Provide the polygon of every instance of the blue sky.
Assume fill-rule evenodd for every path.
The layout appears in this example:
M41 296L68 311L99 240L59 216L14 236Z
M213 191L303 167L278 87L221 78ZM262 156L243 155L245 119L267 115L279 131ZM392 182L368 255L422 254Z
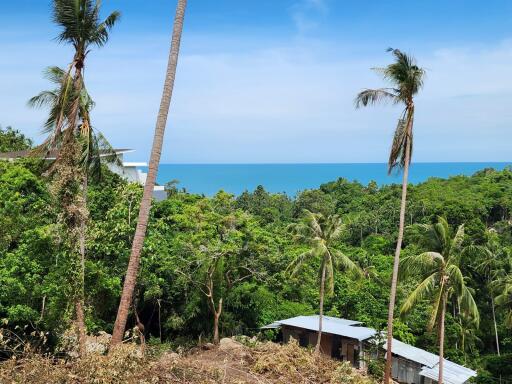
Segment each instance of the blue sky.
M385 85L369 68L388 64L391 57L384 51L388 47L396 47L413 54L428 73L424 90L417 98L414 161L511 161L512 128L512 1L439 0L419 1L377 0L189 0L177 79L162 156L163 163L385 162L399 108L388 106L355 111L352 99L361 88ZM123 13L107 47L93 50L88 57L86 79L89 90L97 104L92 116L93 122L116 146L137 149L130 159L144 161L148 159L167 57L175 0L103 0L104 14L116 8ZM71 59L70 49L53 41L59 30L51 24L49 0L18 0L0 5L0 125L13 125L38 140L45 112L27 108L26 100L48 86L40 74L49 65L66 65Z

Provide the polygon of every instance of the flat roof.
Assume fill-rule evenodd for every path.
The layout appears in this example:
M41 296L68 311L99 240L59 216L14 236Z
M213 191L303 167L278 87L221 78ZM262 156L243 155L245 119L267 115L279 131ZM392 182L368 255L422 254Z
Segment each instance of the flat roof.
M28 150L15 151L0 153L0 159L14 159L34 156L35 157L43 157L37 155L32 148ZM44 158L48 160L52 160L56 158L58 154L58 150L50 150ZM135 151L132 149L124 148L112 149L117 154L122 154L131 152ZM106 150L100 150L100 156L107 156L111 154L111 152Z

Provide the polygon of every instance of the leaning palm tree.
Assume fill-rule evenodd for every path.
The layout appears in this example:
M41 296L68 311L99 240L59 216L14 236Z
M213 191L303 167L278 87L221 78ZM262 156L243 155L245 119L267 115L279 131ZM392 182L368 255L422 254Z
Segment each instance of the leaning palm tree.
M57 38L58 42L70 44L74 50L73 58L66 71L62 76L58 94L59 99L55 104L45 125L49 136L37 150L41 153L47 153L51 151L57 151L56 159L52 167L54 178L54 193L60 205L62 220L67 229L71 249L79 242L80 260L76 268L80 270L78 278L73 277L76 297L76 314L81 355L85 353L85 324L83 310L83 288L85 241L85 225L87 218L85 199L87 180L80 167L83 152L80 140L87 135L90 124L89 114L80 113L83 105L84 75L85 60L92 47L103 47L108 40L110 31L120 16L119 12L113 12L102 21L100 17L100 0L53 0L53 20L61 29Z
M90 111L95 105L85 87L82 87L79 97L78 117L79 125L77 142L79 143L81 155L78 164L82 179L82 201L86 210L87 200L88 178L98 180L101 176L101 166L102 162L119 163L119 159L110 144L102 134L90 125ZM58 151L63 142L63 138L67 135L66 128L59 132L55 132L58 117L63 110L63 116L67 116L71 105L74 99L74 93L66 89L72 77L59 67L50 67L45 70L45 77L55 85L54 89L43 91L29 100L28 105L34 108L47 108L49 112L43 131L49 135L46 141L36 149L36 153L51 150ZM86 226L85 215L83 215L79 231L79 246L80 256L78 293L75 302L75 307L79 337L80 352L85 354L85 324L83 303L85 295L84 289L85 271L85 246Z
M333 294L334 290L334 274L336 269L340 268L358 277L364 275L359 266L340 250L335 247L343 234L345 227L340 216L336 215L332 215L327 217L319 213L314 213L305 209L303 220L300 222L291 226L292 231L295 235L296 240L308 244L310 248L296 257L288 267L292 275L296 275L305 264L320 259L320 295L318 336L315 351L319 354L321 343L324 299L327 284L327 294Z
M133 239L132 248L123 288L122 294L114 327L111 343L112 347L122 342L138 274L141 253L147 228L152 200L153 191L156 179L161 153L167 118L173 91L182 33L187 0L178 0L166 75L162 97L156 124L148 172L143 192L135 234Z
M414 226L419 235L419 244L429 250L418 255L408 256L401 261L401 273L405 276L419 276L421 281L404 302L401 308L401 314L406 315L417 304L426 300L431 301L432 309L427 327L431 331L437 323L439 340L439 370L438 383L443 384L445 316L447 304L452 298L456 300L462 316L477 327L479 323L479 313L470 288L466 284L466 280L460 268L462 253L463 255L464 226L460 225L454 235L446 219L439 217L437 223L430 225L426 224Z
M397 168L402 168L403 174L399 228L394 260L388 314L387 345L391 350L393 331L393 323L399 262L405 223L405 216L409 167L411 159L413 140L413 127L415 106L414 97L422 87L425 71L416 65L414 58L396 49L389 49L396 61L384 68L374 68L387 81L391 82L392 88L366 89L359 93L355 100L356 108L389 101L395 104L402 104L404 108L399 118L395 131L388 162L388 173ZM386 361L384 382L388 384L391 376L392 356L388 352Z

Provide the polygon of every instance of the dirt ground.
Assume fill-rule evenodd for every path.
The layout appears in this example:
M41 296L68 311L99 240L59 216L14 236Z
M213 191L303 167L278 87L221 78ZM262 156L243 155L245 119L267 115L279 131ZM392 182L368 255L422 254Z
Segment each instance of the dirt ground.
M15 384L19 383L30 384L146 384L211 384L215 383L224 384L316 384L320 383L375 384L373 380L348 365L325 357L317 356L310 350L299 347L297 343L282 345L271 343L256 343L250 346L243 345L231 339L223 339L219 346L209 345L195 348L181 355L168 351L155 358L141 358L137 347L128 345L108 355L89 354L86 358L69 361L35 355L0 363L0 384Z

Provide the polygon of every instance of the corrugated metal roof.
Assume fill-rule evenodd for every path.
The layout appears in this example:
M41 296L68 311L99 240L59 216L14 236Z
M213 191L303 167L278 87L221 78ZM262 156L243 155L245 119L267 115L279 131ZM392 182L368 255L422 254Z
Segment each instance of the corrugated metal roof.
M444 383L449 384L463 384L472 377L476 377L477 372L468 368L462 366L454 363L445 359L444 360L443 379ZM437 364L433 367L425 367L420 371L420 375L436 380L438 379L439 371L439 364Z
M439 356L419 348L407 344L393 338L393 343L392 350L393 354L400 356L408 360L413 361L423 366L420 375L437 381L438 375L438 370ZM366 340L377 334L377 331L373 329L359 326L360 322L339 318L324 316L323 327L323 332L347 337L359 340ZM478 372L444 359L444 380L446 384L463 384L472 377L476 376ZM282 325L286 325L310 330L314 331L318 331L318 315L311 316L299 316L284 320L277 321L262 328L276 328ZM385 342L383 348L387 351L387 346Z
M322 332L343 336L359 340L359 341L368 339L376 334L375 329L358 326L360 322L344 319L325 316L323 317ZM310 330L314 331L318 331L319 325L319 315L313 315L311 316L298 316L293 318L277 321L265 327L275 326L275 324L291 326Z
M439 356L429 352L394 339L393 338L392 350L393 354L398 355L409 360L419 363L423 366L420 375L436 380L438 379L439 369ZM444 369L443 373L445 384L463 384L470 378L477 375L475 371L444 359ZM382 347L387 350L387 342Z
M275 329L280 327L281 326L279 322L273 322L273 323L266 325L260 328L261 329Z
M439 356L436 355L422 349L407 344L393 338L392 347L392 354L398 355L407 359L418 363L425 366L432 367L439 362ZM387 342L385 342L383 346L384 349L387 350Z

